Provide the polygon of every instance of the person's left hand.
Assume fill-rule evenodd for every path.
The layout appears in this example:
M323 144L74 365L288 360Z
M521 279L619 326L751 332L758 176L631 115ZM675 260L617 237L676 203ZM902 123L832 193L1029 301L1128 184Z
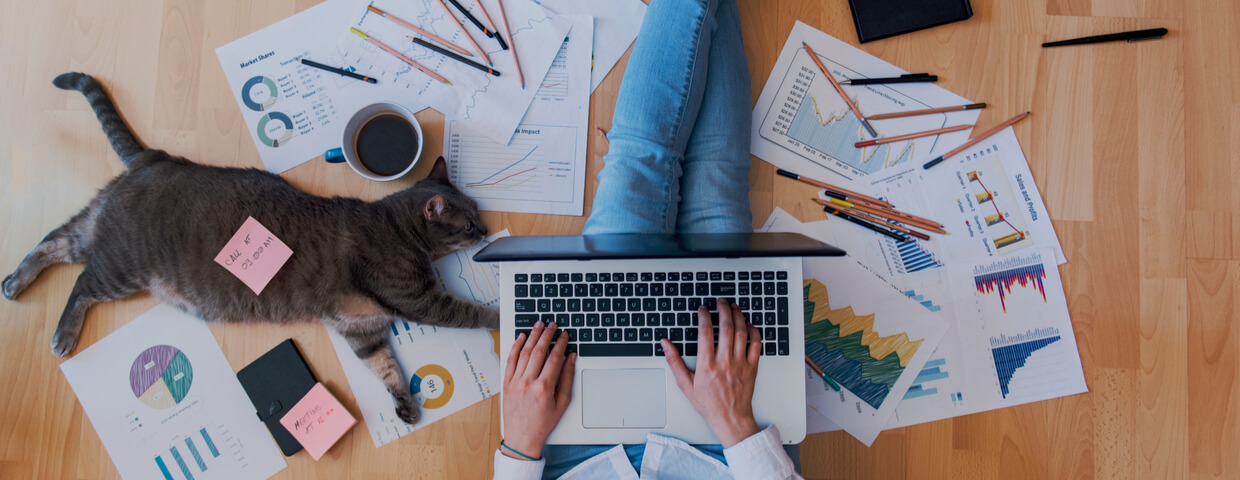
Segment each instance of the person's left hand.
M570 401L575 364L576 353L565 356L567 345L567 335L559 335L555 323L545 326L540 321L528 336L522 335L515 342L507 362L502 394L504 433L504 444L526 455L537 458L550 434L563 416ZM505 449L500 449L509 457L525 460ZM555 346L550 346L555 338Z

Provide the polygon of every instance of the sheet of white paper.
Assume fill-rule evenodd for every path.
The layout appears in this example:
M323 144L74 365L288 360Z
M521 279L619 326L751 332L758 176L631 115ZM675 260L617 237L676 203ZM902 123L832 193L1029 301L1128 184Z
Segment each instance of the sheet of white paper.
M293 16L218 48L216 53L265 167L270 172L281 173L341 145L344 126L353 113L370 104L385 101L397 101L414 113L426 107L410 97L392 98L374 85L303 65L298 61L303 58L334 66L343 66L341 59L333 53L337 36L323 33L339 31L357 0L328 0Z
M479 204L480 210L581 216L583 212L589 114L590 47L592 23L589 17L571 17L574 23L517 131L508 145L497 143L463 122L449 121L445 128L445 150L452 181Z
M970 135L964 131L862 148L854 148L854 143L871 138L801 45L807 42L837 79L848 79L898 76L907 72L807 25L797 21L752 112L752 154L783 169L832 183L865 179L890 168L922 163L963 143ZM930 83L843 86L865 115L967 104L972 102ZM871 121L880 136L887 137L963 124L974 124L980 113L977 109L951 113Z
M640 30L647 5L640 0L532 0L551 11L563 15L592 16L594 20L593 65L591 72L591 93L596 89L634 41Z
M347 18L353 18L349 25L341 25L337 50L346 64L377 79L382 90L397 98L410 98L428 105L444 114L448 119L468 124L495 142L507 144L533 99L540 81L545 77L571 25L568 19L552 13L529 0L505 0L504 4L514 48L519 56L525 85L521 87L511 51L501 49L496 40L485 37L466 20L461 20L464 32L449 17L439 0L398 1L394 0L355 0ZM412 43L408 37L416 34L391 20L367 10L367 5L373 5L392 16L427 30L473 53L471 60L486 63L464 35L471 35L486 52L500 76L496 77ZM353 27L449 80L451 86L440 82L350 32L348 27ZM500 29L504 29L497 0L459 0L465 8L480 15L479 1Z
M344 338L329 328L328 333L375 445L381 446L446 417L499 392L501 387L500 379L498 331L477 329L456 329L433 327L400 320L391 326L389 338L398 363L421 407L421 417L416 425L408 425L396 416L393 400L382 383L353 352ZM495 265L473 262L472 255L490 242L510 234L505 230L490 237L478 245L457 251L434 262L433 266L445 289L451 294L486 305L498 305L499 268Z
M204 321L162 303L60 365L64 373L121 476L128 479L213 479L268 478L286 467L284 458L262 422Z

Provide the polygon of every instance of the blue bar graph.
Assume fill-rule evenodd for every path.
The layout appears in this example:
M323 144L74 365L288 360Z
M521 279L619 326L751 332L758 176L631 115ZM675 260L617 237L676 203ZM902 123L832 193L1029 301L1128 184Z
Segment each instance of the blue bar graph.
M201 428L200 432L208 448L212 454L213 458L216 458L220 456L220 454L216 447L211 438L208 434L205 428Z
M174 480L170 473L165 463L160 456L155 456L155 462L166 480Z
M992 349L993 358L1002 394L1005 399L1010 392L1009 385L1016 370L1025 366L1027 359L1036 351L1059 340L1061 336L1054 336L1004 346Z
M902 242L896 245L906 274L932 268L939 268L943 263L938 262L931 253L927 251L921 246L920 242L915 240L910 242Z
M911 386L903 398L905 400L919 397L932 395L938 393L937 388L932 388L926 389L920 384Z
M188 466L179 452L175 446L170 448L170 451L174 459L178 465L182 472L188 480L193 480L193 477L190 471Z
M949 378L948 372L944 369L947 361L943 358L929 360L924 366L903 398L904 400L932 395L938 393L937 387L931 387L927 388L924 384L928 382Z
M200 469L200 471L205 472L207 468L198 450L192 441L192 438L185 438L185 442L192 456Z

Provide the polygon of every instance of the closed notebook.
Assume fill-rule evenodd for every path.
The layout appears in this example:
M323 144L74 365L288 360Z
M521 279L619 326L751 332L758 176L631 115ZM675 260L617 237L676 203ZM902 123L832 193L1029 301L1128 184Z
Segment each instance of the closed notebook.
M973 16L969 0L849 0L859 39L863 43L967 19Z
M318 382L291 338L275 347L238 372L237 377L256 409L258 418L263 421L285 456L290 456L302 450L302 446L281 423L280 419L300 401Z

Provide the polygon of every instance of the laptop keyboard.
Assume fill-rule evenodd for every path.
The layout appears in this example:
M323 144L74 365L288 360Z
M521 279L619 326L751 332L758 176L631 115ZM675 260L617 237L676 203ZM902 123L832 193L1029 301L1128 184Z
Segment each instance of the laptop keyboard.
M537 322L554 323L569 336L568 350L584 357L647 357L665 355L659 339L668 338L684 356L697 356L699 333L697 311L704 303L713 314L715 340L718 336L717 299L723 298L740 306L749 321L759 330L764 355L789 356L789 286L787 271L712 271L705 272L571 273L513 274L516 334L529 333Z

